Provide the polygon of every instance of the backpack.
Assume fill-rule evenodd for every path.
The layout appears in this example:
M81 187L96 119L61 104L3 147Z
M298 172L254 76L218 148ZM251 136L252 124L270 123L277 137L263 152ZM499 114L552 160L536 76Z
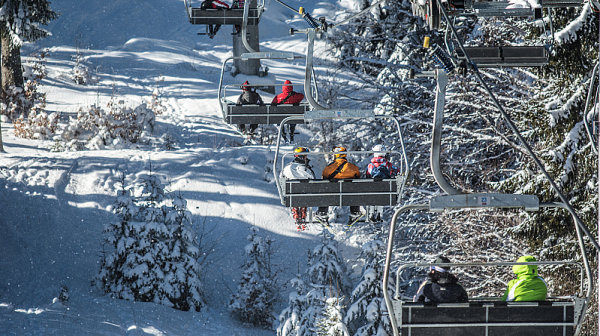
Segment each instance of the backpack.
M374 166L370 174L372 178L376 178L387 179L391 178L391 175L388 169L385 165L382 164L378 166Z

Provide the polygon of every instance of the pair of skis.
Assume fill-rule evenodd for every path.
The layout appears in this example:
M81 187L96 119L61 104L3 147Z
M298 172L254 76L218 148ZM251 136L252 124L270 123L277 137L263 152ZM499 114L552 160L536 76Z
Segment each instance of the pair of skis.
M331 233L334 235L341 235L347 232L351 227L362 219L365 215L365 213L362 213L361 215L352 220L347 224L346 225L343 230L340 231L331 226L328 221L323 221L316 216L314 218L326 229Z
M255 138L256 134L247 132L245 133L240 131L236 126L232 125L230 125L232 129L233 129L240 135L244 138L244 142L243 145L247 145L250 144L254 145L258 145L259 143Z

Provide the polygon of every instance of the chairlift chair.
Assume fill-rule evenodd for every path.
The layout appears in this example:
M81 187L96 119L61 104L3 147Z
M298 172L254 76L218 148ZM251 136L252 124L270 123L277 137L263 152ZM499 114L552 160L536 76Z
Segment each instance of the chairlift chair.
M249 25L257 25L260 21L264 7L264 0L259 1L256 8L249 8L246 19L244 17L244 8L226 9L205 9L198 7L192 7L191 0L184 0L187 15L190 23L196 25L235 25L242 26L245 21Z
M355 206L395 206L401 198L405 183L409 175L410 169L402 138L402 134L399 123L395 117L386 115L376 115L370 110L315 110L306 112L303 117L288 117L281 122L273 166L273 170L282 205L290 207ZM401 147L398 151L387 151L401 156L399 163L400 172L395 178L387 179L348 179L334 180L320 179L289 180L279 176L285 164L285 157L294 153L286 153L282 155L281 167L278 167L280 152L281 130L287 122L304 119L305 122L316 120L333 119L349 119L351 118L365 118L392 119L397 128ZM346 154L358 154L373 153L373 151L347 151ZM334 154L334 152L311 152L310 155L323 155Z
M463 0L442 0L442 4L450 16L459 16L472 15L484 17L531 17L535 19L542 19L543 12L542 8L556 8L581 7L585 1L581 0L546 0L538 1L538 5L536 6L527 1L522 1L516 9L509 1L485 1ZM411 6L413 15L419 16L424 19L432 30L437 30L440 28L441 16L440 8L437 0L428 0L424 3L417 0L411 0Z
M226 91L228 87L238 87L241 85L224 85L223 81L227 62L236 59L244 60L255 59L282 59L292 61L296 59L303 59L304 56L295 55L289 52L255 52L251 53L245 53L238 57L229 57L225 59L222 66L219 84L218 98L224 122L231 125L240 124L278 124L287 117L292 116L298 116L302 117L310 108L309 103L289 104L280 104L274 105L270 104L254 105L239 105L234 101L227 99ZM305 93L314 90L314 84L309 86L309 90L305 89ZM263 85L249 85L252 86L265 86Z
M464 47L471 60L479 68L517 67L540 67L548 64L549 60L549 52L547 48L543 46L494 46L490 47ZM456 49L455 54L456 58L461 61L466 61L466 58L461 49Z
M571 261L555 262L513 263L514 262L443 264L445 266L509 266L519 264L575 264L585 272L587 290L584 294L584 275L581 271L580 291L570 296L551 297L546 302L503 302L495 300L473 298L467 303L446 303L442 304L422 303L414 303L408 298L401 295L398 287L394 299L386 289L384 295L392 326L394 336L405 335L504 335L512 334L553 336L557 335L578 335L584 319L586 308L590 301L593 289L592 274L583 240L582 229L576 224L576 231L584 265ZM490 193L486 194L459 194L433 197L426 203L404 205L396 211L391 221L384 273L383 288L388 288L395 231L399 215L408 210L425 210L439 212L445 209L502 208L523 209L527 211L535 211L545 207L567 207L560 202L540 203L537 197L532 195L518 195ZM398 285L402 271L407 267L441 266L441 264L410 262L400 266L396 273Z
M439 30L442 16L446 16L447 23L453 31L454 29L449 19L450 16L462 16L467 15L505 17L532 17L536 19L543 19L543 8L553 8L582 7L584 0L538 0L537 3L529 1L522 1L517 4L506 1L443 0L428 0L424 3L417 0L411 0L413 14L420 16L426 20L431 30ZM464 70L469 66L474 66L478 68L505 67L532 67L543 66L548 64L550 46L497 46L475 47L464 47L456 49L453 56L459 60ZM552 21L549 13L550 29L553 35Z

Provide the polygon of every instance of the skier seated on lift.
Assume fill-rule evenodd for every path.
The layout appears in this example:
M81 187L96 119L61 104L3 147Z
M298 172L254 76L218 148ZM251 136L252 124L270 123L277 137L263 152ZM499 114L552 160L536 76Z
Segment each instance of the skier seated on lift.
M300 103L304 98L304 94L293 91L293 87L291 81L286 80L282 89L282 93L275 96L271 103L272 105L287 104L293 104ZM296 124L288 124L289 141L293 143L294 141L294 135ZM285 126L282 131L283 137L287 140Z
M461 303L468 302L468 295L465 290L459 282L456 276L450 273L450 267L431 266L430 271L428 274L429 279L422 283L413 299L413 302L455 303ZM435 261L435 263L451 263L449 259L443 256L439 256Z
M315 179L315 175L314 172L309 164L310 160L306 154L309 153L309 149L305 147L298 147L294 149L295 156L294 160L285 166L281 174L281 176L287 179ZM305 230L307 207L293 207L292 210L293 217L296 223L298 230Z
M347 161L346 148L341 146L337 146L332 151L340 154L335 154L335 160L323 169L322 176L323 179L347 179L360 178L360 171L357 166ZM350 206L350 224L362 216L360 209L360 206ZM328 222L328 207L319 207L316 215L319 220L323 222Z
M204 0L201 5L201 9L229 9L229 5L219 0ZM220 28L221 25L217 24L213 26L214 25L210 24L206 26L208 26L209 34L209 39L213 39L217 32Z
M377 145L373 147L374 154L369 164L365 173L366 178L376 178L386 179L393 178L399 173L399 169L389 161L389 154L385 154L386 148L382 145Z
M538 274L537 269L537 265L513 265L513 272L517 275L517 279L511 280L502 298L502 301L546 301L547 287L545 282ZM537 262L536 258L532 256L522 256L516 262Z
M251 87L248 81L245 81L242 87L243 93L239 97L236 104L246 105L250 105L255 104L262 105L263 101L260 95L251 89ZM250 124L249 133L252 135L258 126L258 124ZM240 132L245 133L245 124L238 124L238 128Z
M389 161L389 154L385 153L387 149L383 145L379 144L374 146L372 150L374 151L373 155L365 173L365 178L386 179L394 178L399 173L399 169ZM383 210L383 206L373 206L373 211L369 211L369 222L381 222L381 215Z
M243 0L234 0L234 1L231 8L234 9L243 9L245 4L245 1ZM234 25L234 28L235 34L239 34L241 31L241 25Z

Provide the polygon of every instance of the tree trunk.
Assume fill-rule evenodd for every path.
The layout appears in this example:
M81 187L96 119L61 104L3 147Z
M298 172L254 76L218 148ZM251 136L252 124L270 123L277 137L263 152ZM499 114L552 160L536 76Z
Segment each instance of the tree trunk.
M2 136L1 125L1 116L2 114L0 112L0 152L5 152L3 146ZM3 73L1 63L0 66L0 82L2 78L1 75ZM4 44L1 38L0 39L0 52L2 49L2 45ZM1 90L1 82L0 84L0 96L3 96L3 90ZM1 29L0 31L0 35L3 33ZM1 60L1 55L3 54L0 54L0 62Z
M7 33L2 32L1 36L2 52L2 88L3 94L6 94L6 90L11 86L23 88L23 76L21 64L20 47L13 46Z

